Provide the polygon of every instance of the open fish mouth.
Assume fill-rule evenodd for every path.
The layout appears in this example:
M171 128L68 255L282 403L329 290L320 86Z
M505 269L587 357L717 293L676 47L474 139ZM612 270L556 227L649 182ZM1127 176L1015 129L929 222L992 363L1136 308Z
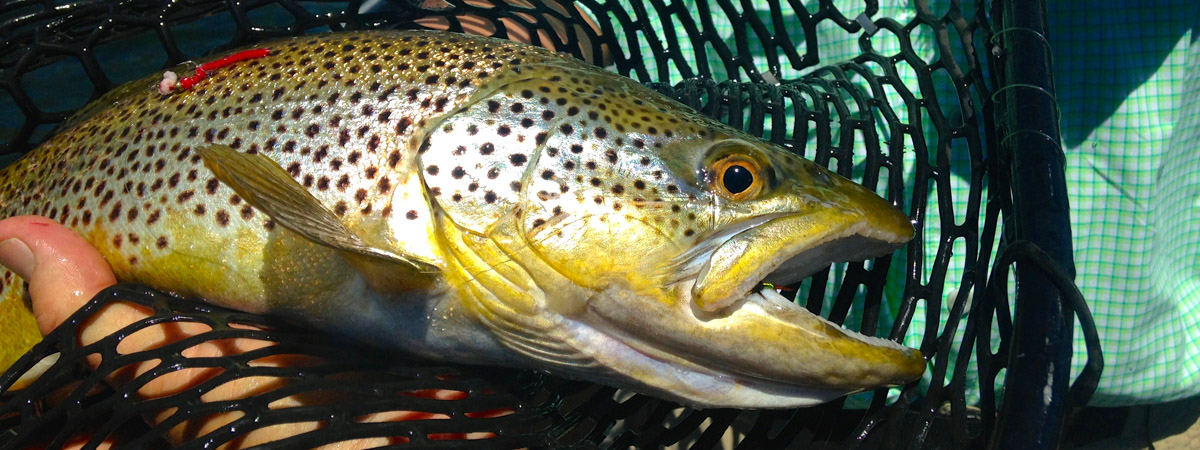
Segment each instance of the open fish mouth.
M866 259L894 250L910 240L914 232L908 218L879 198L862 197L839 203L848 208L819 208L809 212L768 215L728 226L696 245L675 266L691 276L680 276L672 287L673 301L647 301L618 290L607 291L588 301L589 313L600 317L587 321L627 348L626 361L641 361L644 367L626 371L665 396L681 398L692 404L734 406L742 404L764 407L792 407L816 404L850 393L883 386L904 384L920 377L926 367L923 354L895 342L847 330L790 301L772 289L763 289L764 283L791 284L834 262Z

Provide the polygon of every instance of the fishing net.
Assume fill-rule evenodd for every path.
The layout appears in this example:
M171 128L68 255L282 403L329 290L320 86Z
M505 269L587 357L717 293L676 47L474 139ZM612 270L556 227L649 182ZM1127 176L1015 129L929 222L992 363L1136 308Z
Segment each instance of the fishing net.
M785 290L808 308L846 326L918 347L931 359L925 379L907 386L854 396L816 407L783 411L697 410L617 389L530 372L423 362L350 345L265 317L227 311L135 286L115 286L91 301L0 378L0 448L20 448L109 441L137 447L247 445L251 430L293 426L278 446L297 448L369 437L378 445L525 447L611 447L776 448L821 445L871 447L983 447L991 443L1053 445L1069 408L1085 405L1099 373L1099 355L1085 305L1072 284L1070 245L1063 198L1026 194L1061 180L1055 109L1038 2L918 1L902 5L829 0L798 2L667 1L414 0L333 2L278 0L79 1L17 0L0 6L0 153L9 158L31 149L85 102L123 82L208 54L281 36L364 28L431 28L508 37L563 51L635 79L716 119L771 140L869 187L902 207L918 224L917 239L893 256L835 266ZM111 303L142 305L151 316L86 347L75 338L87 318ZM140 330L172 326L188 329L150 350L117 348ZM170 395L145 396L140 389L185 368L204 375ZM1074 321L1088 338L1087 365L1066 390ZM255 395L213 399L223 384L246 379L267 380ZM1030 339L1051 343L1044 358L1008 364L1012 350ZM194 357L184 349L251 342L250 350L219 357ZM33 384L14 390L18 377L29 370L46 370ZM233 421L214 431L196 424L220 414ZM1014 262L1022 289L1009 295ZM1036 105L1018 113L1013 104Z

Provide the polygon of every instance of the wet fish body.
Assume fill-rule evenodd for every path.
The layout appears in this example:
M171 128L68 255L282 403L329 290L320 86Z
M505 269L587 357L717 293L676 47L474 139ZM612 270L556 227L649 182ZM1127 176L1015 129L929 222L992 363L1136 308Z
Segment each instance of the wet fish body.
M379 31L308 36L266 44L272 54L215 71L193 88L164 95L155 90L158 78L136 81L101 98L41 147L0 172L0 210L4 215L41 214L70 226L99 248L120 280L137 282L250 312L279 314L371 343L441 359L537 368L633 389L699 406L786 407L816 403L862 389L911 381L924 371L921 354L886 340L864 337L824 321L761 286L764 280L790 282L835 260L863 259L891 251L912 237L908 219L871 192L796 156L695 113L629 80L548 51L510 42L446 33ZM20 301L21 282L5 273L5 304Z

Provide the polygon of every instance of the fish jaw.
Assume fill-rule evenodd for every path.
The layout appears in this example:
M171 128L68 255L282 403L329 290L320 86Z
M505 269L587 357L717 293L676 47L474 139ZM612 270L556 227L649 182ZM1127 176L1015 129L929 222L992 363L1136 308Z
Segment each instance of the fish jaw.
M843 328L807 311L768 288L747 295L717 315L694 309L688 301L670 303L614 289L592 298L581 321L588 324L575 333L590 342L575 345L589 350L595 361L629 377L635 388L696 407L789 408L816 405L847 394L878 387L904 384L920 378L926 365L922 353L885 339L863 335ZM680 285L675 291L686 299L688 288Z

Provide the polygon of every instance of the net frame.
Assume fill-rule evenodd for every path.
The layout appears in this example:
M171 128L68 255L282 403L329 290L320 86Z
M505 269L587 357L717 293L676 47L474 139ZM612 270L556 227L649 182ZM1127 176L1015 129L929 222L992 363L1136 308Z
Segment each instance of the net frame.
M1007 275L1014 260L1048 281L1047 297L1018 293L1017 304L1060 305L1060 314L1046 320L1062 322L1077 314L1087 333L1086 306L1072 286L1069 253L1043 251L1049 243L1008 231L1025 206L1011 194L1021 188L1012 155L1029 146L1007 140L1031 125L1009 123L1000 108L1027 100L1007 97L1014 85L1050 86L1048 60L1034 61L1044 69L1011 69L1005 50L1029 44L1013 36L1039 36L1037 2L1011 1L971 4L951 0L938 12L921 0L911 23L878 18L879 2L864 1L858 15L844 13L830 0L817 1L812 12L796 2L770 4L768 16L737 14L733 40L722 39L712 12L740 12L740 4L727 0L698 3L695 17L678 2L633 2L583 0L575 10L542 2L394 1L377 10L362 13L363 2L182 0L173 2L88 0L72 2L19 0L0 7L0 91L0 115L19 110L21 124L0 137L0 153L28 152L74 109L47 106L26 91L25 76L69 60L83 68L93 98L118 85L96 53L97 46L151 34L165 57L161 67L146 67L144 74L201 56L183 49L180 28L227 14L234 25L227 42L203 51L210 53L271 38L322 30L437 27L459 32L474 19L490 23L498 37L526 32L532 41L598 64L609 54L615 71L644 83L712 117L782 145L863 184L903 207L917 222L918 242L925 242L930 211L954 209L948 180L954 141L966 146L970 185L964 222L955 224L955 214L940 213L932 266L922 245L908 245L902 262L890 256L820 272L801 288L808 308L841 323L855 310L861 331L878 332L885 279L901 263L905 293L888 337L900 339L921 303L927 326L919 347L932 361L928 386L907 385L889 402L885 389L876 392L866 410L844 409L844 399L812 408L783 411L690 410L656 399L534 373L458 367L407 361L403 367L340 359L280 376L325 380L348 365L367 371L400 371L435 388L448 386L471 395L451 403L425 402L415 407L448 415L450 419L408 421L394 427L373 427L372 435L400 436L423 445L463 445L430 440L431 435L477 430L495 433L488 445L613 447L685 444L698 448L716 447L731 429L744 449L833 443L878 448L911 441L916 446L982 447L991 442L1021 443L1019 433L996 431L999 418L1040 411L1042 429L1060 428L1068 406L1084 405L1099 371L1099 346L1089 346L1089 367L1069 397L1056 392L1054 404L1028 405L1005 397L1004 410L996 413L996 378L1009 367L1014 332L1029 330L1029 317L1016 327L1008 298ZM0 448L64 441L77 434L133 436L132 444L160 444L164 425L137 427L145 410L168 402L133 401L128 386L106 390L98 375L129 363L114 353L121 335L85 349L72 348L74 333L88 312L114 300L142 304L157 311L149 321L201 321L214 329L197 340L239 336L278 343L270 348L282 353L321 353L320 346L281 323L170 298L143 287L123 286L104 292L0 378L3 391L35 362L61 351L54 377L43 377L38 388L2 394ZM819 28L832 26L858 36L861 55L837 64L821 65ZM363 435L355 423L338 423L278 444L307 446ZM963 116L952 121L939 105L932 73L947 73ZM935 60L924 61L907 38L918 27L932 28L937 46ZM873 49L871 28L899 36L900 52L887 56ZM497 420L465 417L477 400L488 406L507 405L514 413ZM184 359L177 348L142 354L146 358L170 356L176 367L212 367L213 362ZM950 259L962 256L964 269L956 296L944 292ZM803 43L779 30L788 7L801 22ZM321 405L311 417L297 411L291 419L349 415L351 406ZM57 404L46 397L82 378L92 382ZM916 92L899 81L902 64L922 74ZM106 364L93 373L83 362L88 352L100 352ZM972 381L979 383L979 409L970 409L965 391ZM920 122L904 122L904 117L926 117L937 137L928 143ZM878 174L905 174L904 151L917 152L911 178ZM260 334L229 328L231 323L262 325L273 331ZM232 437L206 436L183 446L214 445ZM246 363L215 362L232 377ZM685 37L700 56L689 59L680 43ZM437 374L449 370L457 384L440 384ZM1056 441L1053 431L1030 442L1047 445ZM91 425L79 418L98 419L98 406L109 420ZM366 384L361 392L386 392L390 388ZM889 105L886 92L895 92L904 104ZM965 255L954 255L954 241L964 241ZM170 402L196 403L191 393ZM761 43L762 55L753 55L751 42ZM967 376L974 357L978 375ZM893 138L881 138L880 122ZM790 79L783 75L790 70L804 74ZM1036 79L1012 79L1031 72ZM951 353L955 346L976 351Z

